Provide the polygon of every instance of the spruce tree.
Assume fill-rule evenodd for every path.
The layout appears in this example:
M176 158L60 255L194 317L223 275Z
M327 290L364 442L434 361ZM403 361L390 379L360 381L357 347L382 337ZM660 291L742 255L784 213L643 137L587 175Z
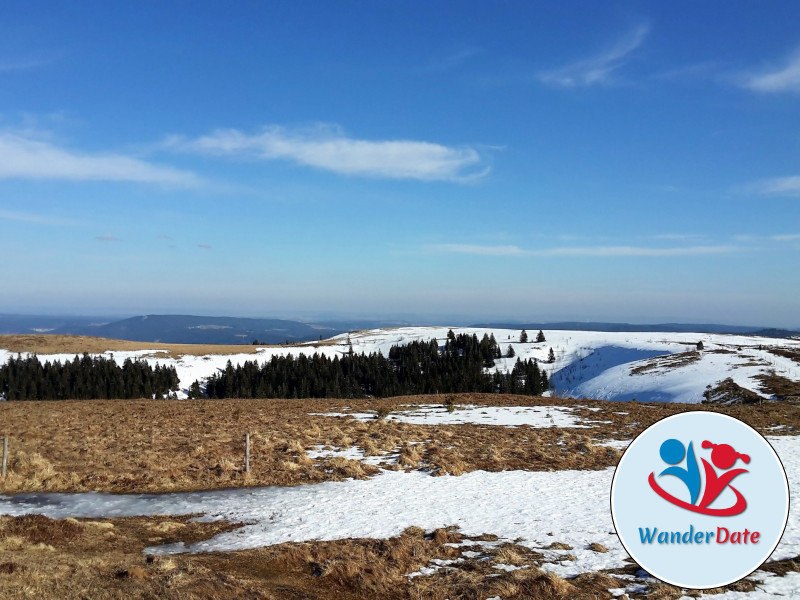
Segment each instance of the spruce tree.
M202 393L201 389L197 380L195 380L192 384L189 389L188 396L191 399L195 399L202 398Z
M520 343L527 343L528 341L528 336L527 331L523 329L521 332L519 340Z
M511 344L509 344L507 351L507 355L506 353L507 358L512 358L515 356L515 352Z
M536 338L536 342L538 343L545 342L546 340L542 330L539 330L539 331Z
M555 362L555 356L552 346L549 351L548 357L548 361L551 363Z

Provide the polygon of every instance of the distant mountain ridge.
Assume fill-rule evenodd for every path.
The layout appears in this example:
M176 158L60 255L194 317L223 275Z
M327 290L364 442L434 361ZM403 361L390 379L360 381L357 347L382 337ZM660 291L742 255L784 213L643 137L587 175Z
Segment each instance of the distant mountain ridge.
M554 322L550 323L484 323L472 325L473 327L535 330L561 330L615 332L661 332L684 333L707 333L753 335L765 337L784 338L799 336L800 330L794 330L753 326L741 326L717 324L686 324L676 323L654 324L639 324L596 322Z
M146 315L120 319L105 319L94 317L19 315L0 314L0 334L25 334L40 333L93 336L145 342L212 344L250 344L255 340L265 344L290 343L323 339L349 331L387 327L408 326L410 323L387 320L350 320L310 322L269 318L220 317L189 315ZM630 332L717 333L726 333L781 338L800 337L800 331L749 326L734 326L715 324L638 324L595 322L541 322L537 323L499 323L477 324L472 327L537 330L558 330Z
M184 315L145 315L108 322L102 322L97 319L86 318L19 316L0 315L0 333L26 334L37 333L85 335L145 342L210 344L250 344L255 340L267 344L316 340L332 336L348 330L335 326L311 324L288 320Z
M249 344L255 340L269 344L304 341L328 337L341 332L333 328L280 319L264 319L229 317L213 317L186 315L144 315L102 325L84 328L81 333L103 337L140 341L172 343L227 344Z
M250 344L255 340L263 344L293 343L323 339L353 330L402 325L407 323L360 320L325 321L320 323L270 318L219 317L190 315L145 315L112 320L93 317L85 317L0 314L0 334L44 334L83 335L143 342L179 343L227 345Z

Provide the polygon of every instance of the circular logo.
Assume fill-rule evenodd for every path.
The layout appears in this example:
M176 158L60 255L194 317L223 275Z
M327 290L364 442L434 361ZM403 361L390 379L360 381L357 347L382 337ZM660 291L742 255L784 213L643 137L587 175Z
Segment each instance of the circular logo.
M665 418L646 429L626 449L614 474L611 491L612 518L618 535L627 552L642 568L663 581L683 588L706 589L726 585L747 576L766 560L778 544L787 522L789 510L789 489L784 469L775 451L761 435L741 421L719 413L692 411Z

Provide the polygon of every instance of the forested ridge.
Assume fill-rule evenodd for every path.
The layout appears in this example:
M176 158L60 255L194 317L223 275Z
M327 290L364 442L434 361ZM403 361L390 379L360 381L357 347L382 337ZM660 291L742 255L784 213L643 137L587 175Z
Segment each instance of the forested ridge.
M0 394L8 400L118 399L163 397L178 389L179 381L175 367L159 366L151 367L146 361L126 359L121 367L112 358L84 356L62 362L58 361L41 363L36 356L10 358L0 369Z
M352 398L464 392L539 395L549 388L548 377L535 360L517 360L511 371L502 373L493 368L502 354L494 336L454 335L451 330L443 347L435 339L392 346L387 358L380 353L358 354L352 351L333 358L321 355L275 356L262 364L252 360L236 366L229 361L225 369L210 377L203 387L197 380L190 386L189 397L197 398ZM7 400L123 399L168 397L180 387L175 367L157 365L153 368L144 360L127 358L120 367L112 358L85 354L66 361L41 362L36 356L10 358L0 369L0 395Z
M357 354L352 352L332 358L317 354L310 356L275 356L260 366L255 360L235 366L229 362L224 370L208 379L204 393L198 381L192 384L190 395L194 397L225 398L328 398L385 397L403 395L470 392L539 395L549 388L547 376L535 360L517 361L511 373L485 372L494 366L494 360L501 357L501 351L493 336L485 336L479 341L476 335L461 334L456 336L450 331L445 346L440 348L436 339L392 346L386 358L381 353Z

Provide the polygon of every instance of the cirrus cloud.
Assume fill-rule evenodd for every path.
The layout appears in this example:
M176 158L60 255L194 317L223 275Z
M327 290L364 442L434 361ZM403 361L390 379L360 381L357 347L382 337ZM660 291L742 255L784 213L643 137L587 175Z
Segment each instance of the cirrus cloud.
M518 256L530 253L517 246L511 245L487 245L465 244L436 244L427 246L427 249L435 252L448 253L477 255L490 256Z
M740 85L748 89L759 92L768 93L793 92L800 92L800 50L796 50L782 66L763 70L757 73L753 73L743 76L740 81Z
M93 154L83 153L61 148L49 141L28 135L0 131L0 179L57 179L79 181L93 180L98 181L119 181L193 187L199 185L202 180L193 173L166 166L157 165L135 158L113 153Z
M623 246L598 246L576 247L562 247L535 251L531 253L540 256L564 256L587 257L663 257L686 256L729 253L737 250L735 246L718 245L716 246L693 246L671 247Z
M71 219L63 218L51 215L45 215L27 212L13 211L0 209L0 220L8 220L38 225L65 227L85 227L87 223Z
M614 73L628 61L632 53L643 44L650 30L649 24L643 22L631 30L613 44L609 49L594 56L548 71L539 74L540 81L547 85L570 88L597 85L608 85L614 82Z
M753 192L761 195L778 196L800 196L800 176L787 176L760 180L744 187L745 191Z
M337 125L321 124L314 127L294 130L280 126L269 126L254 134L247 134L235 129L219 129L208 135L193 139L176 136L168 137L164 145L172 150L219 156L246 157L267 160L287 160L299 165L311 167L346 175L396 179L413 179L427 181L469 182L481 178L489 172L480 153L473 146L453 147L425 141L403 140L368 140L349 137Z
M738 247L727 245L684 246L672 247L624 246L584 246L558 247L539 249L524 249L517 246L501 246L458 244L436 244L427 246L426 250L435 252L489 256L526 256L549 257L669 257L723 254L738 251Z

